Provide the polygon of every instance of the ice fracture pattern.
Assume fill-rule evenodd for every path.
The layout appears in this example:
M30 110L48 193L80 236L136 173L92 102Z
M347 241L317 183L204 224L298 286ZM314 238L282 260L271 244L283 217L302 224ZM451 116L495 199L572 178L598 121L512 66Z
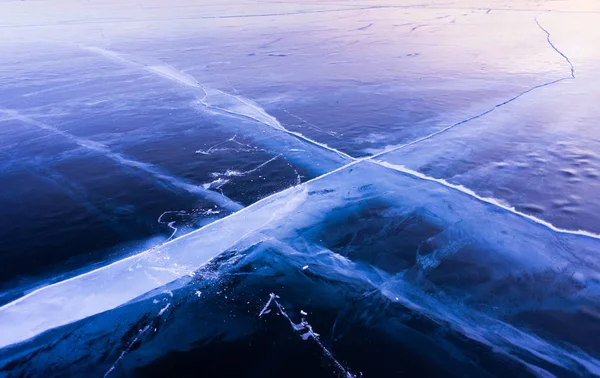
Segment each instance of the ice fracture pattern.
M124 4L107 0L83 4L65 0L0 3L0 214L0 376L122 376L163 377L177 371L181 376L300 377L398 377L402 376L553 377L600 376L600 312L600 114L595 105L600 99L599 5L592 1L453 1L449 2L347 1L245 1Z

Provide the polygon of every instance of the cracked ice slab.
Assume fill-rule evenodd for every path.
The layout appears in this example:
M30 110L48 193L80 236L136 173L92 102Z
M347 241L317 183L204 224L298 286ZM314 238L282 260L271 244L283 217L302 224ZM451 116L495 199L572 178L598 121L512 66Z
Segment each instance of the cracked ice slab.
M137 255L122 259L112 264L79 276L37 290L16 301L0 307L0 323L9 324L24 324L24 328L3 331L0 343L4 346L32 337L47 330L114 308L127 302L146 292L193 272L204 263L249 235L278 221L283 221L302 203L307 193L301 188L296 188L262 201L238 212L239 215L222 226L219 220L202 229L202 233L194 232ZM31 312L26 321L17 320L21 311L25 310ZM285 196L285 203L276 199ZM251 211L252 208L259 208L258 212Z
M224 216L228 211L216 207L215 203L173 184L173 178L153 169L161 178L147 171L148 165L105 150L111 156L81 147L72 139L59 136L42 128L25 124L18 119L0 122L0 159L3 163L0 169L0 185L3 189L0 201L2 227L0 237L4 242L0 259L0 286L2 290L0 301L4 303L13 293L3 291L10 288L20 291L46 280L57 281L64 274L107 259L111 255L124 255L124 248L130 253L161 241L164 228L156 223L158 215L167 208L203 208L220 210Z
M327 226L315 241L326 240L329 247L393 274L410 268L437 281L461 271L463 281L447 286L484 302L492 293L479 283L481 276L496 289L513 288L520 293L519 278L533 281L532 298L550 298L541 304L551 310L589 305L596 307L596 241L560 234L504 207L474 199L488 183L491 196L513 202L522 198L538 202L516 207L568 228L575 222L597 222L582 210L584 204L595 210L596 136L587 126L598 120L589 110L594 77L594 50L589 48L595 29L587 27L581 41L571 40L558 30L579 25L581 19L560 26L546 17L540 18L556 48L551 50L529 11L517 14L481 11L462 16L463 11L442 8L393 11L389 9L371 9L366 13L372 26L362 31L366 18L358 12L315 13L296 13L292 20L273 15L274 22L265 27L250 17L226 18L200 23L173 22L173 29L158 21L141 33L133 21L111 30L82 26L75 42L97 42L104 31L116 49L151 59L167 56L167 63L221 91L254 100L265 112L253 108L241 113L239 101L230 113L238 128L258 129L272 142L278 127L266 114L277 119L284 128L304 132L313 140L348 152L373 153L392 146L432 136L381 159L412 167L413 173L358 163L307 186L307 200L282 218L298 220L297 226L311 227L322 222ZM156 255L153 251L73 280L49 287L1 310L8 325L22 320L21 337L115 307L147 290L195 269L233 241L219 239L258 231L279 236L291 243L302 229L273 220L273 227L261 227L270 217L254 214L241 226L224 221L232 229L199 232L218 241L215 247L193 238L167 244L168 253ZM373 241L361 240L365 247L338 248L346 240L360 240L361 232L343 232L352 225L323 215L342 208L365 202L370 205L357 214L377 215L379 205L401 224L390 223L391 234L415 219L428 221L416 229L427 238L406 247L407 256L371 254ZM580 194L572 217L550 218L539 202L547 201L540 193L550 192L563 213L573 212L563 198L565 188ZM573 81L553 82L569 71L557 50L574 63L584 84ZM475 195L420 176L422 172L470 187ZM265 210L273 212L301 198L282 193L285 200ZM172 72L154 68L145 74L178 79ZM48 37L64 43L66 34L46 29ZM527 307L506 289L507 303ZM396 18L400 24L417 18L420 27L391 24ZM546 164L536 180L526 174L538 171L534 163ZM470 120L438 135L432 133L464 120ZM288 148L299 158L310 160L298 147ZM195 151L231 138L231 133L220 140L190 150ZM20 38L28 39L37 32L27 29ZM512 178L528 183L525 189L511 182ZM506 39L507 19L515 32ZM549 145L552 157L538 156ZM119 25L118 20L101 20L101 24ZM459 270L446 269L444 263L459 265ZM475 337L492 337L479 329ZM193 87L195 82L186 79L179 83ZM500 103L503 109L483 114ZM202 252L190 257L188 247ZM555 291L549 294L539 288L548 286ZM111 291L128 289L112 298ZM123 267L134 261L133 272ZM540 85L539 90L516 96ZM251 171L259 163L238 171ZM192 37L206 35L200 43ZM335 234L326 228L338 226ZM369 196L381 200L368 203ZM47 309L48 319L40 319ZM587 138L592 148L586 151Z
M366 254L369 243L361 238L350 244L350 258L393 274L407 269L429 275L433 279L443 279L447 263L452 265L469 260L471 267L485 267L485 280L477 284L471 282L477 269L462 270L460 281L444 283L458 292L468 292L473 301L487 302L490 289L514 285L519 276L543 274L542 280L575 280L568 284L575 292L556 287L553 292L542 294L540 306L551 309L555 306L596 306L598 257L592 252L598 247L599 240L576 235L560 234L520 216L441 185L367 162L359 162L321 178L281 192L258 202L236 213L163 245L80 276L38 290L0 308L0 325L7 330L0 338L2 346L19 342L50 329L120 306L147 292L193 272L214 257L246 239L271 237L293 246L302 247L305 239L348 255L338 248L338 241L360 231L351 227L353 214L365 213L370 222L393 222L382 228L381 243L378 255ZM441 251L431 255L425 252L434 246ZM402 239L405 231L417 238ZM576 289L580 282L585 289Z
M0 80L4 84L0 118L0 172L7 189L0 201L4 210L6 249L13 252L3 254L1 260L6 263L0 279L2 287L29 286L52 273L59 275L102 261L117 250L121 251L116 257L124 255L133 248L112 248L119 244L149 238L155 242L159 232L171 232L170 227L155 222L162 212L176 210L200 213L208 209L226 209L234 211L259 199L345 164L349 158L315 144L310 144L277 128L277 120L267 114L257 105L233 95L226 95L218 104L221 109L232 109L233 115L198 103L204 93L195 79L171 66L161 66L159 61L148 67L132 62L121 63L71 45L58 48L44 47L29 53L20 47L12 47L0 60ZM39 218L58 213L70 220L58 226L39 227ZM10 266L11 259L30 253L46 256L34 266L23 261ZM88 231L94 230L102 244L93 241L71 242L87 238L81 232L81 219L87 220ZM180 221L175 227L182 230L198 227L206 220L199 219L200 223ZM36 204L50 202L53 206L32 206L32 198ZM38 189L34 195L22 187ZM20 282L14 280L20 276L29 277ZM224 142L217 148L210 151L211 146ZM195 153L202 150L210 150L208 154Z

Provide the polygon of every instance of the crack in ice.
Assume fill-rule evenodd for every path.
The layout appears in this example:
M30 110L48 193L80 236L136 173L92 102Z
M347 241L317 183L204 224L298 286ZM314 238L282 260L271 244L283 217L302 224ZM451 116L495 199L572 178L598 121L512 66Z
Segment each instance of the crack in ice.
M282 109L285 113L307 125L313 129L319 132L330 135L330 136L337 137L339 134L334 131L332 131L324 130L320 128L312 123L294 114L285 109Z
M203 96L199 100L200 104L207 108L216 110L236 116L253 120L272 128L290 135L300 140L330 151L347 160L354 160L353 157L341 151L322 143L309 138L300 133L286 129L277 119L268 113L261 107L247 99L238 95L234 95L221 90L208 87L198 82L195 78L172 67L165 65L147 65L126 59L121 54L108 50L92 46L79 46L80 48L103 56L117 62L145 70L156 75L189 88L202 90ZM219 98L224 97L235 102L228 108L214 104L210 101L211 97ZM245 106L244 111L236 110L235 101Z
M283 132L303 141L324 149L328 150L347 160L354 160L355 158L346 153L331 147L326 144L311 139L298 132L293 131L286 128L274 117L268 113L261 107L240 96L233 95L217 89L202 87L205 94L203 98L199 99L200 104L210 109L218 110L236 116L253 120L279 131ZM241 112L215 105L208 102L207 99L211 94L211 93L221 95L235 100L245 105L257 114L253 115L246 112Z
M217 143L209 148L208 150L198 150L194 153L206 155L210 155L218 146L225 144L229 142L233 142L240 143L234 140L237 136L237 134L234 135L234 136L224 141Z
M366 30L373 26L375 24L371 23L367 25L356 29L354 30L361 31Z
M460 192L478 200L502 209L527 219L545 227L557 233L584 236L596 239L600 239L600 235L590 232L582 230L570 230L559 228L551 223L517 210L513 207L502 204L500 201L494 198L480 196L472 190L461 185L451 183L443 179L431 177L417 171L412 170L402 165L394 164L380 160L370 160L368 161L386 168L391 169L422 180L435 182L443 186Z
M150 325L146 325L142 330L141 328L136 336L121 353L117 359L107 372L104 374L104 378L108 377L116 368L117 365L127 353L131 350L134 345L140 338L143 334L147 332L150 327Z
M357 376L353 374L342 365L335 357L332 352L323 345L319 338L320 335L314 331L311 325L302 317L300 323L294 323L289 315L285 310L285 308L281 305L277 299L281 297L271 292L269 299L259 314L259 318L270 313L270 306L274 302L280 314L286 318L295 332L305 331L301 334L301 338L304 340L311 338L315 341L325 355L332 361L335 366L344 377L349 378L356 378ZM302 310L301 314L305 314Z
M260 164L254 168L246 171L227 170L227 171L223 173L219 173L217 172L213 173L213 177L225 176L226 177L242 177L255 172L272 162L283 156L282 154L278 154L264 162ZM217 179L221 180L222 178Z
M574 66L567 55L560 51L552 41L550 32L542 26L539 22L537 17L535 17L535 21L537 25L540 29L546 33L547 37L547 41L550 46L560 55L564 58L570 67L571 76L572 80L576 78L575 74L575 70Z
M172 186L202 197L226 209L233 211L240 210L243 206L218 192L207 190L200 186L162 172L150 164L135 160L125 155L111 151L103 144L79 137L63 131L53 126L33 119L13 110L0 108L0 113L5 113L24 123L61 136L73 142L79 146L100 154L110 159L119 164L142 171L155 177L157 180L165 182Z
M126 354L130 352L132 348L139 339L151 328L151 324L147 324L144 328L140 329L137 334L128 345L121 353L117 359L105 374L104 373L104 378L108 377L116 368L117 364L123 359ZM157 315L154 319L162 316L170 307L172 303L167 303L164 307L160 309Z
M568 79L575 79L575 70L569 58L554 45L550 38L550 33L538 22L537 17L534 20L540 29L546 33L548 42L551 47L566 60L570 67L570 77L565 77L553 80L542 84L536 85L516 95L509 99L495 105L491 108L481 113L455 123L440 130L402 145L389 149L383 151L379 153L372 155L371 158L375 158L391 152L393 152L429 139L446 132L458 126L482 117L506 105L535 90L561 82Z
M172 233L166 241L168 242L169 241L173 239L178 230L179 229L173 225L177 222L175 221L168 222L166 223L161 220L163 216L168 214L172 214L174 213L180 215L184 213L187 214L187 212L181 211L165 211L158 217L157 222L157 223L162 224L167 224L168 227L174 231Z

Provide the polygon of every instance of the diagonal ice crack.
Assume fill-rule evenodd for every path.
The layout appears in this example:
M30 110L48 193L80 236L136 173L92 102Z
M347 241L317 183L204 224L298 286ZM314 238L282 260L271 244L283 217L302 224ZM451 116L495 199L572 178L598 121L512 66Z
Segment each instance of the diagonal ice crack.
M575 70L569 58L554 45L550 38L550 34L538 21L535 17L535 21L539 28L545 32L547 36L547 40L552 49L553 49L566 60L570 67L570 76L560 78L541 84L536 85L516 95L509 99L495 105L491 108L469 118L462 120L435 132L427 135L399 146L394 147L373 155L370 157L375 158L424 141L446 132L456 127L482 117L502 107L515 101L525 95L535 90L543 88L566 80L575 79Z
M491 108L480 113L441 129L435 132L409 142L383 151L373 155L370 157L375 158L393 152L429 139L446 132L456 127L482 117L506 105L535 90L558 83L567 79L568 78L562 78L534 86L520 93L509 99L495 105Z
M143 328L139 329L137 334L128 344L122 351L118 357L108 370L105 373L103 377L105 378L109 376L117 367L119 363L125 356L127 354L132 350L135 345L147 331L151 328L151 324L146 324ZM157 312L156 318L162 317L165 312L171 307L171 303L168 303ZM157 328L154 328L155 333Z
M214 109L240 117L251 119L274 129L290 135L300 140L332 152L347 160L354 160L354 157L342 151L336 149L325 144L309 138L298 132L287 129L274 117L268 113L261 107L238 95L233 95L223 91L202 86L205 96L199 100L202 105L210 109ZM229 99L242 104L247 107L248 112L236 110L235 105L230 108L226 108L212 103L209 99L211 95L216 97L221 96Z
M270 163L282 157L282 154L278 154L267 160L255 167L251 169L244 171L228 170L224 173L214 172L212 177L218 177L222 176L227 177L241 177L256 172Z
M552 42L550 32L542 26L539 22L537 16L534 20L539 28L546 33L547 37L547 41L550 46L560 55L564 58L570 67L571 76L572 80L576 78L575 74L575 70L574 66L570 60L568 56L558 49L554 43Z
M281 315L286 318L295 332L303 332L300 337L304 340L311 338L315 341L322 351L324 355L328 357L344 378L356 378L357 376L348 370L336 359L331 351L324 346L319 337L320 335L315 332L310 324L303 318L301 319L300 323L294 323L289 314L285 310L278 300L279 296L271 292L269 299L259 314L259 318L270 313L270 307L273 302Z
M135 67L146 71L158 76L189 88L202 91L202 97L198 99L200 103L207 108L230 114L239 117L250 119L289 135L297 139L334 153L343 158L349 160L354 160L353 157L341 151L307 137L300 133L285 128L277 119L267 112L261 107L250 100L238 95L231 94L218 89L208 87L198 82L195 78L172 67L167 65L147 65L125 58L122 54L109 50L92 46L78 46L87 51L92 52L119 63Z
M158 180L166 183L174 187L202 197L222 207L231 211L235 211L240 210L244 206L220 193L206 189L200 185L196 185L178 177L173 176L163 172L154 166L150 164L136 160L123 154L112 151L103 144L68 133L49 124L33 119L14 110L0 108L0 113L8 114L12 118L24 123L52 133L60 136L73 142L77 145L88 150L98 153L108 158L121 165L141 171L154 177Z
M596 239L600 239L600 235L590 232L582 230L570 230L559 228L551 223L517 210L514 207L505 205L498 200L494 198L480 196L474 191L461 185L451 183L443 179L431 177L417 171L412 170L402 165L394 164L380 160L370 160L370 162L395 171L423 180L437 183L447 188L458 191L471 197L477 200L494 206L534 222L547 228L557 233L584 236Z

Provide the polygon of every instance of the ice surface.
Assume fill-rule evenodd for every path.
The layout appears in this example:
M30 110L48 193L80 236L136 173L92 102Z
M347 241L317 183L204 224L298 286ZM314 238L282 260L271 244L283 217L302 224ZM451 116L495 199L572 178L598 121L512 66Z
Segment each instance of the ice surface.
M595 71L589 69L588 59L576 46L583 42L566 40L565 26L557 24L555 17L544 15L537 19L548 34L549 45L556 53L556 59L563 62L563 73L550 85L531 92L506 105L502 112L494 112L470 121L466 128L458 127L434 138L383 157L388 162L402 165L430 176L465 186L482 196L497 198L509 206L565 229L582 230L598 233L598 203L594 194L598 189L597 129L586 126L598 116L589 105L598 98L597 87L598 77ZM592 26L583 18L578 18L582 28L590 32L582 38L596 38Z
M315 332L310 324L303 318L300 323L294 323L289 314L285 310L285 309L279 302L275 294L271 293L269 299L260 313L259 317L266 315L270 312L269 306L274 303L278 310L288 321L292 327L293 330L298 332L302 331L306 332L301 335L302 340L307 340L308 338L312 338L322 350L324 355L331 359L339 372L347 378L356 378L356 376L347 370L333 355L322 343L319 338L320 335ZM307 314L302 312L304 316Z
M101 55L117 62L150 72L175 83L193 89L198 102L209 109L256 121L279 132L290 135L293 141L296 137L302 142L307 142L313 145L310 149L325 149L339 156L338 160L320 152L319 161L310 163L300 162L307 167L315 169L320 173L325 173L330 165L323 168L315 168L327 163L330 159L332 164L352 160L350 156L340 151L331 148L324 144L308 138L299 133L288 130L275 118L254 102L237 94L232 94L201 84L192 76L167 65L158 65L156 62L145 64L111 50L90 46L81 46L84 50ZM294 161L298 159L292 151L280 149L283 154L290 155L290 159ZM242 134L254 136L256 132L242 129ZM277 150L277 146L269 143L266 147ZM309 151L303 150L307 156Z
M203 234L191 233L152 249L74 278L44 287L0 308L2 313L0 322L7 324L22 324L26 329L13 329L3 333L1 342L4 346L33 336L49 329L81 319L113 308L129 301L144 293L173 281L194 271L207 261L235 244L246 236L277 220L284 219L301 204L305 191L301 189L295 189L291 192L285 192L286 200L283 206L272 198L238 212L238 222L235 226L229 224L224 227L219 227L217 222ZM29 314L26 322L19 318L24 310ZM257 212L248 211L257 206L261 210ZM198 252L192 254L190 249Z
M207 87L199 83L191 76L179 71L172 67L166 66L145 65L128 60L117 53L102 48L84 46L83 48L89 51L100 54L116 61L135 66L149 71L170 80L188 87L200 89L203 94L199 100L201 104L209 108L254 120L275 129L299 138L304 141L329 150L341 156L342 158L352 160L350 156L340 151L333 149L322 143L317 142L304 136L300 133L287 130L278 120L266 112L263 108L249 100L238 95L230 94L220 90Z
M134 160L121 154L110 151L104 146L98 143L71 135L52 126L32 119L22 115L14 111L0 108L0 112L7 114L13 118L23 122L51 132L57 134L74 142L84 148L97 152L110 159L120 164L137 169L141 170L151 175L158 181L164 181L176 187L192 193L197 194L229 210L234 211L241 209L243 206L216 192L206 190L202 187L188 182L184 180L161 172L156 168L146 163Z
M598 258L594 253L599 241L590 237L568 234L562 235L528 219L445 186L364 161L268 198L194 232L155 249L67 281L41 289L0 309L0 323L14 325L1 337L4 345L20 341L51 328L111 309L195 270L211 258L241 242L278 241L303 249L304 240L335 251L346 235L366 235L361 227L383 221L385 225L371 237L382 242L378 247L381 258L392 259L386 262L375 255L364 255L360 248L368 247L368 241L356 236L354 242L342 244L338 252L359 264L367 264L387 272L377 288L392 298L398 297L432 316L452 323L468 337L498 348L528 348L531 352L560 365L569 366L574 357L589 361L589 369L597 369L599 363L587 355L572 355L558 347L496 321L495 317L526 311L530 309L574 311L587 306L595 307L598 294ZM427 288L426 282L443 288L448 297L440 300L461 303L459 309L448 313L436 304L409 295L420 287ZM496 339L460 319L467 316L476 323L484 320L515 334L513 338ZM408 232L412 239L404 248L401 239L389 239L393 234ZM348 215L365 211L371 215L356 225ZM523 279L527 280L528 291L517 295L510 288L520 286ZM465 312L471 307L491 309L483 315ZM334 266L315 267L310 269L324 275L322 269L337 270ZM457 278L449 281L446 274L455 274ZM429 231L419 235L419 226ZM382 279L372 278L373 284ZM491 294L500 289L502 294Z
M49 182L99 220L122 232L136 222L161 228L167 242L132 256L112 255L111 264L41 288L0 307L0 371L48 373L48 366L77 375L92 366L108 374L134 375L160 366L175 351L199 348L207 361L213 351L259 343L263 358L249 352L247 357L265 362L286 353L274 340L289 342L274 314L310 314L320 338L305 321L288 323L305 338L314 338L342 373L365 370L382 377L402 364L424 361L416 370L432 375L483 376L488 374L554 376L600 375L600 343L588 336L599 329L599 164L597 124L598 5L588 0L510 3L504 0L413 3L388 1L267 3L169 4L153 1L136 6L105 1L83 5L66 1L0 3L0 84L4 88L0 106L0 183L17 187ZM124 201L125 195L99 195L103 186L119 187L149 195L144 201ZM10 188L3 203L46 197ZM33 206L15 206L4 212L12 224L31 223L19 210ZM155 182L161 189L125 185L130 174ZM64 225L72 228L79 215L47 208L43 216L73 218ZM123 225L106 208L144 216ZM32 223L30 240L53 222ZM367 342L387 348L348 352ZM197 215L206 218L207 225L185 221ZM161 194L170 187L180 202ZM265 353L262 336L277 354ZM269 291L282 295L263 304ZM115 165L125 173L110 180ZM154 200L161 205L149 211L143 207ZM305 347L285 343L295 354ZM397 355L381 363L388 350ZM255 326L260 308L263 324Z
M148 70L141 64L123 60L116 54L106 50L92 52L74 46L55 49L56 62L44 55L44 48L24 66L16 77L3 77L7 84L7 100L3 103L1 137L3 150L2 167L7 183L26 182L20 176L35 176L35 181L46 181L40 191L54 192L57 188L77 203L57 206L72 219L75 207L100 219L126 242L156 235L156 221L163 212L180 209L190 214L202 204L202 213L216 204L221 208L234 211L258 199L318 174L325 173L344 164L348 159L315 144L308 146L296 137L247 117L241 121L244 112L256 112L257 106L247 107L231 96L226 98L237 107L238 117L209 109L196 102L205 95L186 74L171 67L162 67L155 60ZM23 232L11 238L15 246L7 245L3 258L9 259L24 250L35 250L47 256L45 249L61 248L65 257L75 253L48 239L48 232L27 220L37 218L35 212L19 212L30 207L17 205L27 201L24 190L16 188L9 193L13 205L5 206L4 221L20 225ZM92 243L79 247L78 255L95 254L91 261L74 264L75 269L106 259L106 248L121 249L112 236L105 236L108 245L98 252ZM144 189L144 195L134 194L141 186L122 187L110 181L121 177L123 173L136 181L151 181L159 188ZM174 225L180 232L203 222L187 216L185 221ZM121 214L113 216L114 209L128 209L139 216L124 223ZM38 273L19 264L7 277ZM193 153L205 144L211 152L203 160ZM209 147L233 138L223 150ZM104 73L89 73L99 65L105 65ZM53 265L62 266L63 258L56 255ZM72 231L71 222L66 222L65 235ZM8 73L13 71L16 64L8 61ZM145 227L144 232L134 232L142 223ZM174 192L162 197L157 193L165 191ZM58 273L66 273L72 268L58 269ZM144 201L153 191L156 198ZM272 171L273 180L263 180ZM167 222L162 229L172 232ZM42 273L55 270L41 267ZM120 183L131 185L129 178ZM173 201L173 194L182 197ZM107 172L99 169L108 165Z

